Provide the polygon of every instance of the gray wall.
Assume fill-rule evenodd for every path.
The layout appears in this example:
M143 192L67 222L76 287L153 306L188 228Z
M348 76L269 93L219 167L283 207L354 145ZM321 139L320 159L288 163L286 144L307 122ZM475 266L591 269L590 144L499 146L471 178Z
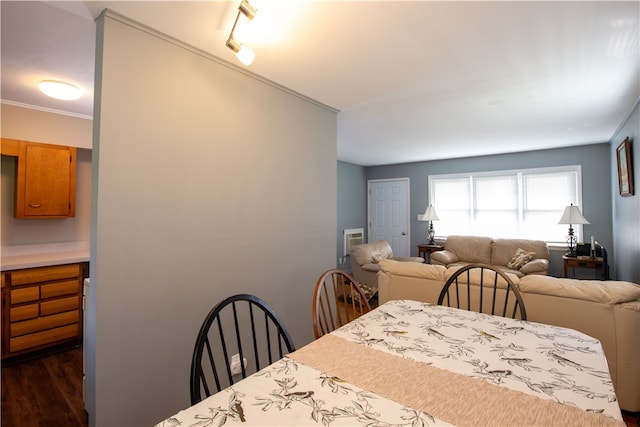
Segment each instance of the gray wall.
M616 278L640 284L640 181L638 177L640 172L640 107L637 103L629 116L612 139L610 148L611 188L611 194L613 210L613 226L614 248L616 259L613 265L615 269L614 273ZM623 197L619 194L617 171L616 149L627 136L631 140L632 149L635 195Z
M321 272L335 264L337 163L336 152L336 112L261 80L228 63L168 39L110 12L97 19L96 104L94 122L90 317L87 325L91 332L89 356L90 425L151 425L189 405L188 374L195 337L202 321L214 304L233 293L248 292L264 298L282 316L298 348L312 340L311 303L315 281Z
M371 167L366 168L367 179L388 179L408 176L411 181L410 192L411 244L412 255L417 255L417 245L424 242L426 238L426 223L417 221L417 215L424 213L428 198L428 175L439 174L546 167L578 164L582 166L583 188L583 201L582 212L591 224L584 226L584 236L594 235L596 239L607 248L611 258L615 263L615 255L612 250L611 209L610 195L611 189L611 181L609 155L609 144L603 143L568 148L455 159ZM563 273L561 256L565 249L560 249L551 253L550 273L559 276ZM586 273L585 277L594 278L594 273L576 270L577 278ZM437 235L437 221L434 225Z
M343 239L343 230L351 228L364 228L366 243L367 223L367 185L365 168L361 166L345 162L339 161L337 165L337 192L338 196L337 205L337 253L338 258L343 257L344 248ZM346 271L351 271L351 266L349 256L341 263L338 260L336 267Z

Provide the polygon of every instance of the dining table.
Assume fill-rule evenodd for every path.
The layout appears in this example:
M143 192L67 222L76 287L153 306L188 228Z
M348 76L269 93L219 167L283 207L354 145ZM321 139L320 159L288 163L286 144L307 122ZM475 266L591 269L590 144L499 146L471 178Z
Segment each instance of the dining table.
M475 426L538 426L564 425L625 427L600 341L576 330L521 320L501 317L410 300L394 300L385 303L349 323L293 352L258 372L207 398L159 422L159 427L188 426L315 426L421 426L442 425Z

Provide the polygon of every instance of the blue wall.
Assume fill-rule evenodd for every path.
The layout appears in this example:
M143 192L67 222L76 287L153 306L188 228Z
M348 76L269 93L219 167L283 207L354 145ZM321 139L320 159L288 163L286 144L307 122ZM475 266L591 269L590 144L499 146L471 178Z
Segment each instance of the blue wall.
M364 199L364 211L362 198L353 203L353 209L362 216L361 223L366 223L366 180L410 177L410 197L411 241L412 255L417 255L417 245L425 241L425 223L417 221L417 215L423 213L428 199L428 175L433 174L458 173L560 166L577 164L582 166L583 196L582 211L591 224L584 226L584 236L594 236L608 251L611 265L615 264L615 255L613 249L612 222L610 146L607 142L566 148L476 157L441 160L362 168L366 176L361 183L345 183L346 174L338 177L338 187L347 186L354 190L361 186ZM559 276L563 273L561 257L564 247L551 252L551 261L550 274ZM345 216L349 205L348 201L338 202L338 224L341 224L340 216ZM594 278L595 274L590 271L582 271L576 270L577 277ZM348 178L359 180L358 174L352 172Z
M583 189L583 213L592 224L584 226L584 236L593 236L607 248L612 278L640 283L640 181L638 177L640 169L640 101L639 99L609 142L558 149L412 163L385 166L365 167L338 162L338 235L339 254L342 249L342 229L351 227L358 223L364 224L366 233L367 207L366 187L368 179L388 179L408 176L411 181L410 189L411 245L413 254L417 255L417 245L425 241L425 224L417 221L417 214L423 213L428 199L428 174L437 174L546 167L576 164L582 165ZM634 172L635 195L623 198L618 192L616 148L627 137L631 140ZM562 272L561 251L552 251L551 275L560 276Z
M338 162L337 172L338 176L337 201L337 259L343 256L343 230L351 228L364 228L365 236L367 231L366 220L367 222L367 183L366 172L364 167L344 162ZM351 271L350 263L348 258L341 263L337 260L336 267L347 271Z
M611 140L610 151L610 166L612 173L611 186L614 250L617 255L616 260L613 265L613 274L617 279L640 283L640 182L638 178L640 171L640 107L637 103L629 116ZM627 136L631 142L634 173L635 195L624 197L619 195L617 176L617 170L616 149Z

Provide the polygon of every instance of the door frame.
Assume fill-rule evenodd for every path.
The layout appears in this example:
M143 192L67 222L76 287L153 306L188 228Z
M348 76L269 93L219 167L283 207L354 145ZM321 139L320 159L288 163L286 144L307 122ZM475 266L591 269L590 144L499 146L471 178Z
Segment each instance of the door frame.
M371 227L371 183L404 181L406 186L406 225L407 229L406 250L407 256L411 256L411 226L410 203L410 177L403 177L399 178L379 179L368 179L367 182L367 243L370 243Z

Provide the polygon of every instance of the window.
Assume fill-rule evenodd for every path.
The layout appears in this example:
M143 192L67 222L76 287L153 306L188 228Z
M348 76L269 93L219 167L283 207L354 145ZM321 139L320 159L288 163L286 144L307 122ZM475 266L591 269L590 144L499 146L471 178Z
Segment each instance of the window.
M565 207L571 203L581 207L581 166L566 166L564 167L441 175L429 175L429 186L430 202L435 208L440 219L435 226L438 235L446 235L455 234L513 238L537 239L549 242L565 242L569 226L558 224ZM582 226L574 225L578 239L582 238Z

